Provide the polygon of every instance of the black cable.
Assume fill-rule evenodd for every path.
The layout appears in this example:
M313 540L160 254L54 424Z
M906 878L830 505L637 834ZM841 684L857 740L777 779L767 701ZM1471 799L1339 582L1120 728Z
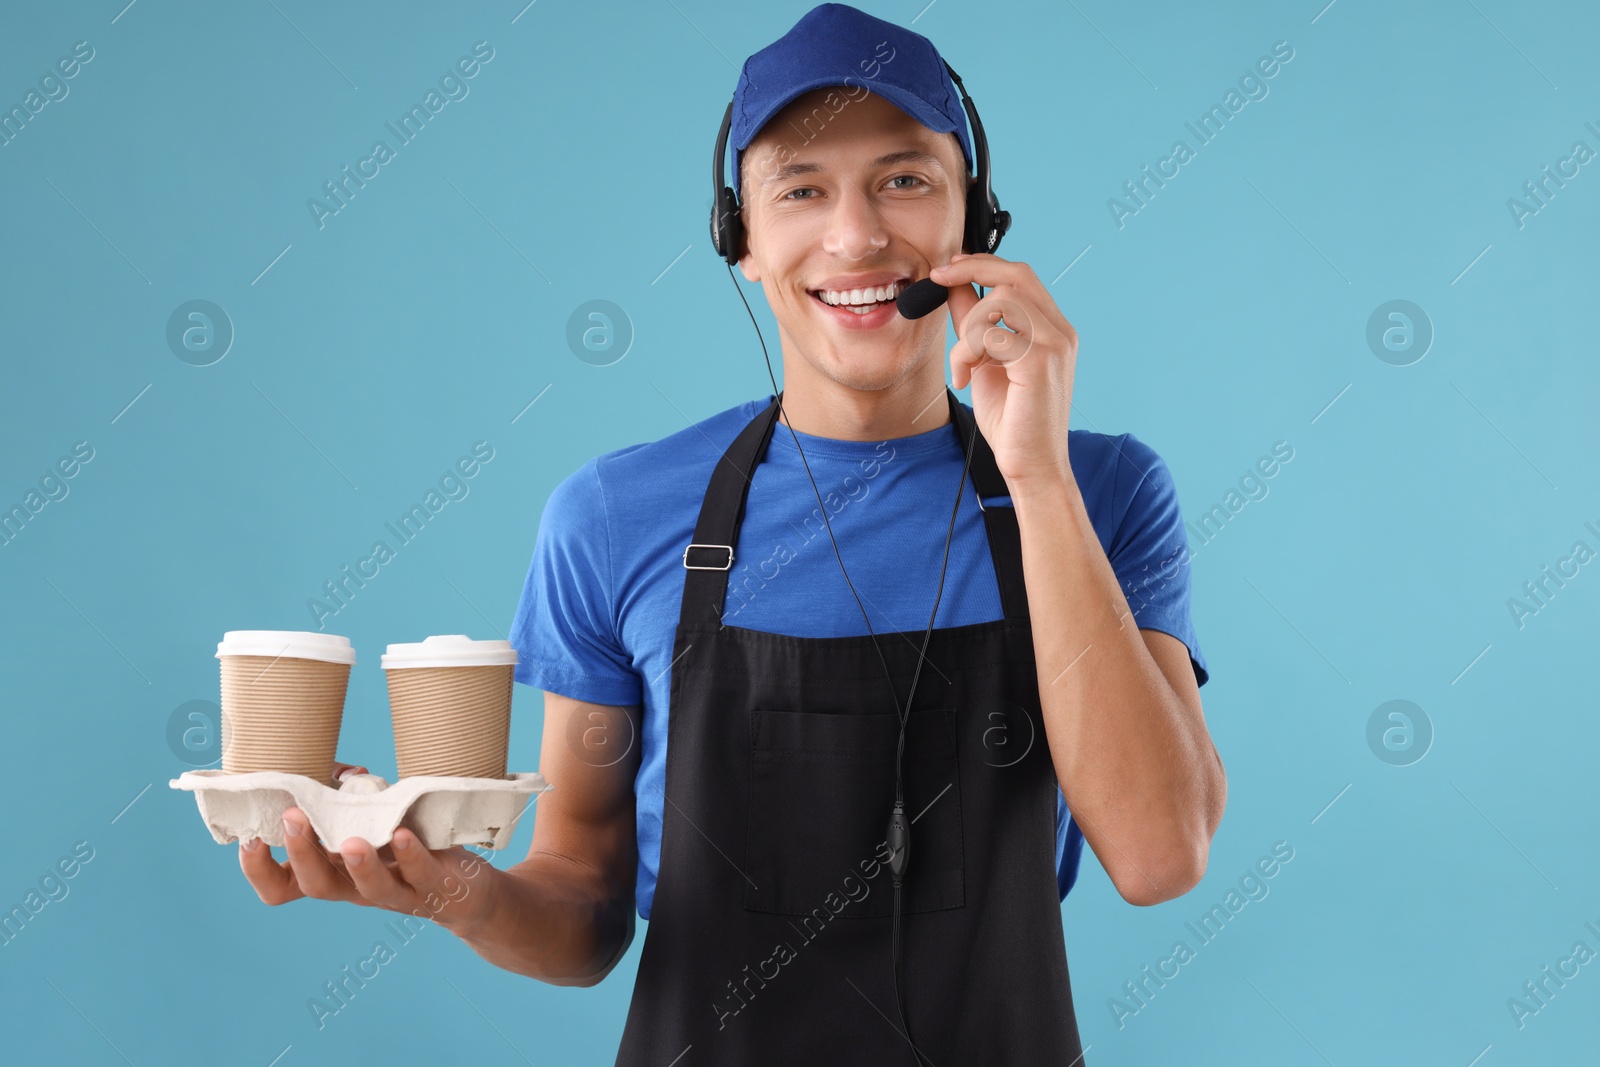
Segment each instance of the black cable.
M895 859L905 862L909 844L909 823L905 821L902 766L908 718L942 595L951 544L961 496L966 484L978 432L976 419L967 445L965 459L950 517L934 604L914 671L911 689L902 709L887 662L863 605L848 576L821 497L799 439L784 411L782 393L778 390L768 351L757 321L732 271L732 264L727 264L728 273L757 333L778 405L778 414L791 433L817 500L840 569L863 617L891 691L900 725L896 756L895 802L891 820L890 838L899 836L904 844L894 851ZM905 1014L901 975L900 932L903 874L903 866L893 874L893 910L891 948L897 1007L903 1033L920 1067L926 1058L912 1044ZM980 300L985 293L979 288Z

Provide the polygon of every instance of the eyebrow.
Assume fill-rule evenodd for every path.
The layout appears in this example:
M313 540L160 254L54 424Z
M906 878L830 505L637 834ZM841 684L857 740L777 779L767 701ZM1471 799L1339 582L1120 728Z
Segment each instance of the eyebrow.
M942 168L944 164L935 156L922 150L903 150L881 156L871 162L870 167L877 168L904 163L917 163L936 166ZM825 169L821 164L813 162L793 163L782 166L762 181L763 188L773 183L802 175L820 173Z

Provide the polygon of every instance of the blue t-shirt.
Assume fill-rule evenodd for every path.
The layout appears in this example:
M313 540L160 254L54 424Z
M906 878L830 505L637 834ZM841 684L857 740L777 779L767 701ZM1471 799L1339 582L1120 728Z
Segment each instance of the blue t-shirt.
M516 681L574 699L605 705L642 705L641 764L635 781L638 857L636 903L647 921L659 871L671 664L685 574L683 561L715 463L741 430L771 403L770 395L728 409L660 440L623 448L593 458L556 486L546 503L510 638L519 651ZM865 636L862 606L870 614L873 632L923 631L929 622L963 452L952 423L900 439L866 443L798 434L817 487L814 492L791 433L780 418L766 456L753 473L722 618L729 625L801 637ZM1116 437L1075 429L1069 431L1069 458L1089 516L1141 629L1161 630L1185 642L1200 685L1208 673L1191 624L1187 541L1172 476L1157 453L1129 433ZM969 476L963 489L935 626L941 628L999 620L1003 613L986 531ZM1062 899L1075 881L1084 841L1058 790L1056 865ZM818 504L819 492L860 607L841 574Z

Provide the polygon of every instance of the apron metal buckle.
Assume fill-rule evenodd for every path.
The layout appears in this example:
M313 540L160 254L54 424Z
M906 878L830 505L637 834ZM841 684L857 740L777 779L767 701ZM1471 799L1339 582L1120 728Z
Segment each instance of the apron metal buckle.
M728 545L691 543L683 552L683 562L686 569L719 570L725 571L731 569L734 556L733 547ZM687 559L689 551L696 548L707 549L720 549L727 552L727 561L720 566L690 564Z

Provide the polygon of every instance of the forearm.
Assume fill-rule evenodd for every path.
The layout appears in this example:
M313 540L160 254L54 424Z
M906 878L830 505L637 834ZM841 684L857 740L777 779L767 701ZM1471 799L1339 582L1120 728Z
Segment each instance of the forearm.
M541 853L503 870L495 870L490 912L472 923L450 926L451 930L484 959L501 968L558 986L590 986L602 980L626 949L634 933L634 903L631 893L611 891L593 872L556 853Z
M1207 851L1221 813L1222 771L1200 710L1178 696L1148 649L1090 520L1076 484L1067 478L1011 489L1018 518L1045 733L1062 792L1083 833L1126 899L1152 904L1185 893L1203 873Z

